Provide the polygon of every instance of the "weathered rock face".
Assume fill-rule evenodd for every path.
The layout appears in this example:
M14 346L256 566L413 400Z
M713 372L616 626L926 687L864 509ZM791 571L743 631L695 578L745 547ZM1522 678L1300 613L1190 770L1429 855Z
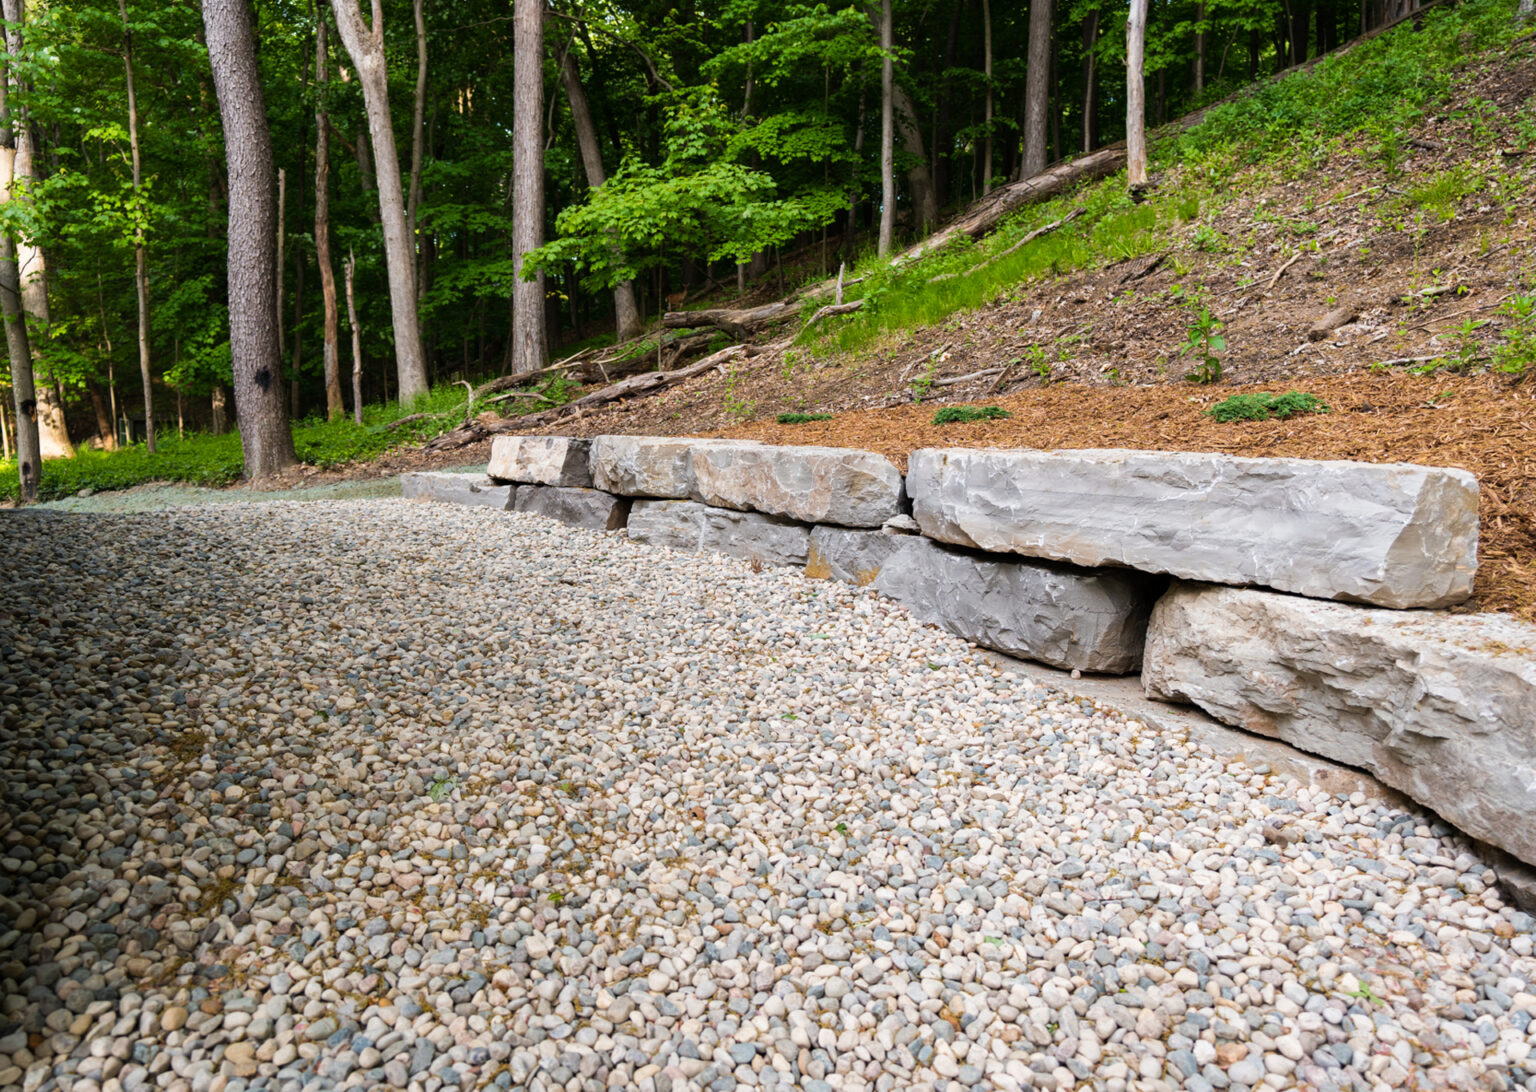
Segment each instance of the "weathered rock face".
M1473 836L1497 845L1529 864L1536 864L1536 627L1503 616L1404 614L1314 601L1266 592L1176 584L1153 609L1142 679L1148 696L1194 703L1221 721L1283 740L1299 748L1367 770Z
M660 498L688 498L693 488L690 447L694 441L679 438L605 435L593 438L590 456L590 466L595 487L619 495Z
M659 500L637 499L632 504L627 525L628 538L636 542L694 552L701 548L706 507L698 502L679 500Z
M899 548L886 559L872 585L876 590L902 603L920 619L940 625L966 639L998 651L1063 668L1106 673L1126 673L1139 667L1151 596L1147 580L1130 572L1084 572L1054 565L985 557L943 547L919 537L892 537Z
M870 452L807 446L778 446L724 441L694 446L691 456L695 499L713 506L767 513L801 521L856 527L877 527L900 512L902 479L895 466L882 456Z
M1476 567L1478 490L1475 478L1465 471L1427 467L1112 450L1043 452L927 449L911 454L907 486L923 533L944 542L1095 566L1111 564L1217 583L1260 585L1320 598L1360 601L1388 607L1444 606L1469 596Z
M591 487L593 483L589 470L589 440L567 437L499 436L494 439L488 470L489 477L498 482L514 482L566 487Z
M526 485L518 488L513 510L538 514L572 525L597 530L610 531L625 528L631 504L628 498L617 497L595 489Z
M414 472L401 475L402 493L405 498L511 510L516 486L494 484L484 473Z
M888 559L908 543L915 541L911 535L825 526L817 526L812 529L806 575L815 579L834 579L864 587L874 583Z
M705 507L700 547L749 561L756 559L766 566L783 567L803 567L808 559L810 540L810 528L794 522L757 513Z

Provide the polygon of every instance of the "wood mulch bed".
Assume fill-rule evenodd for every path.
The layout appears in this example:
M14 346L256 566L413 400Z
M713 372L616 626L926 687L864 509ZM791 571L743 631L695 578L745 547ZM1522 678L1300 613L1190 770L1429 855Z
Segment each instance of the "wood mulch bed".
M1302 386L1331 405L1333 413L1259 422L1217 423L1202 412L1207 406L1241 391L1285 392L1287 383L1199 388L1177 383L1144 387L1090 387L1067 383L981 401L1012 411L1011 419L939 426L929 423L936 407L922 404L840 413L831 421L782 426L771 420L751 422L706 435L752 438L779 444L815 444L878 450L904 468L908 452L923 447L1131 448L1225 453L1235 455L1414 463L1463 468L1477 475L1481 486L1479 568L1474 600L1461 609L1507 612L1536 623L1536 383L1512 383L1499 377L1359 373L1306 379Z

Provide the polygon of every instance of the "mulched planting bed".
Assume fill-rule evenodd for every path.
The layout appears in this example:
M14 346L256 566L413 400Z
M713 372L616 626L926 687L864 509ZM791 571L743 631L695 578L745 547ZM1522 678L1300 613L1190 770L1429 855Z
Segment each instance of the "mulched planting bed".
M926 403L839 414L831 421L782 426L770 419L707 433L784 444L818 444L878 450L904 468L908 452L923 447L1131 448L1225 453L1235 455L1414 463L1463 468L1477 475L1481 485L1480 565L1474 600L1461 609L1503 611L1536 623L1536 385L1489 376L1354 374L1245 387L1173 385L1089 388L1065 384L977 401L1010 410L1009 419L937 426L930 424L936 407ZM1278 394L1294 387L1318 395L1333 412L1278 420L1219 423L1204 414L1205 408L1238 392L1265 390ZM590 421L582 422L584 434L611 430Z

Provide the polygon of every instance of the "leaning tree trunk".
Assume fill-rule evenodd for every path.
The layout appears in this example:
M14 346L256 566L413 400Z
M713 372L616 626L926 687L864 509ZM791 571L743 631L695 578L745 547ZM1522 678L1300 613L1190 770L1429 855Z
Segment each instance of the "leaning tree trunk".
M573 54L568 48L564 54L561 66L561 79L567 95L578 145L589 187L595 191L605 183L606 177L588 103ZM616 340L620 342L639 336L642 330L642 324L636 302L633 281L624 281L613 289L616 317Z
M20 236L16 240L16 258L21 290L21 305L30 328L28 337L29 349L34 335L49 336L50 321L44 251L30 239ZM67 457L73 453L67 430L62 399L54 383L50 382L46 366L41 383L35 384L41 458ZM33 162L34 140L30 121L24 110L17 110L12 120L15 152L12 173L12 196L18 202L27 206L32 203L30 188L34 180ZM5 41L7 52L13 57L25 57L24 26L27 16L24 0L5 0L0 6L6 22ZM19 76L13 69L8 78L19 88L21 83Z
M352 380L355 424L363 425L362 370L361 342L354 296L355 252L350 251L344 266L345 288L351 338L352 360Z
M326 395L327 419L333 421L345 416L338 358L339 325L336 287L331 255L329 188L330 123L325 101L328 77L327 25L324 8L317 4L315 9L316 21L316 76L317 98L316 118L315 239L323 302L323 373Z
M398 156L388 103L387 69L383 40L382 0L372 0L372 27L363 22L357 0L332 0L338 31L360 79L369 124L384 239L396 352L399 403L409 405L428 390L423 349L418 325L413 244L407 230L405 201L401 186Z
M544 209L542 135L542 44L543 0L514 0L514 10L513 203L513 257L514 261L512 375L526 375L539 370L547 363L544 277L541 270L525 281L523 274L524 255L542 245Z
M894 161L894 86L892 0L882 0L879 29L882 54L881 115L882 121L880 154L882 199L879 232L878 255L883 258L889 255L893 245L895 204Z
M247 476L255 481L265 478L297 463L280 381L281 346L276 336L278 303L275 291L275 216L273 160L265 106L256 59L256 47L249 0L203 0L203 14L211 66L224 132L229 185L228 244L229 325L235 400Z
M134 213L135 277L138 312L138 351L145 412L146 448L151 455L155 452L150 351L150 320L146 250L143 219L144 211L141 205ZM125 68L133 189L137 201L142 201L142 172L132 51L132 38L125 0L118 0L124 37L123 56Z
M1147 186L1147 158L1145 128L1145 94L1143 77L1145 32L1149 0L1131 0L1127 25L1127 114L1126 131L1128 185L1135 192Z
M892 92L893 106L904 149L914 160L914 166L908 170L907 179L922 232L930 231L938 220L938 209L929 169L929 165L914 105L909 95L899 82L894 82Z
M1021 177L1030 177L1042 171L1047 164L1047 127L1050 91L1052 0L1031 0L1030 9L1024 126L1024 147Z

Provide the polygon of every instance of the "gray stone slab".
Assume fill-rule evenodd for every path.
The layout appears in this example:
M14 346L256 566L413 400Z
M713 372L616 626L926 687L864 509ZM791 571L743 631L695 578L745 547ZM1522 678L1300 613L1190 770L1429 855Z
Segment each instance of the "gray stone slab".
M1055 559L1092 567L1111 564L1210 582L1267 587L1322 598L1365 602L1388 607L1443 606L1468 597L1476 570L1478 483L1467 471L1409 465L1227 457L1218 455L1107 450L1046 452L924 449L911 454L907 484L922 531L937 540L992 551Z
M590 440L562 436L499 436L494 439L488 470L489 477L495 481L536 484L565 487L591 487L593 483L589 468Z
M783 567L803 567L809 558L810 528L803 524L758 513L705 507L700 548L751 561L755 559L766 566Z
M766 513L800 521L856 527L877 527L900 513L902 478L895 465L881 455L865 451L809 446L777 446L735 441L693 446L691 456L694 485L693 498L712 506Z
M528 485L518 487L514 505L515 511L535 513L572 525L600 531L614 531L625 527L631 504L630 499L617 497L597 489Z
M809 553L806 565L806 575L814 579L833 579L861 586L873 585L887 560L906 544L915 540L912 535L818 525L812 529Z
M1463 615L1375 610L1252 590L1176 584L1153 609L1142 680L1148 696L1195 704L1219 720L1365 770L1463 830L1536 865L1536 627L1499 615Z
M484 473L424 472L413 472L400 475L402 494L406 499L422 500L509 510L513 507L513 498L516 489L514 485L493 483Z
M632 504L627 525L627 537L636 542L694 552L701 550L706 506L697 502L682 500L635 499Z
M756 441L730 441L668 437L604 435L593 438L589 462L595 487L626 496L679 499L692 497L694 490L692 452L694 448L718 445L757 445Z
M890 536L899 548L886 559L871 586L906 606L917 618L937 624L983 647L1058 667L1115 675L1139 668L1153 590L1147 578L1121 570L1084 571L1070 567L953 549L913 536Z

